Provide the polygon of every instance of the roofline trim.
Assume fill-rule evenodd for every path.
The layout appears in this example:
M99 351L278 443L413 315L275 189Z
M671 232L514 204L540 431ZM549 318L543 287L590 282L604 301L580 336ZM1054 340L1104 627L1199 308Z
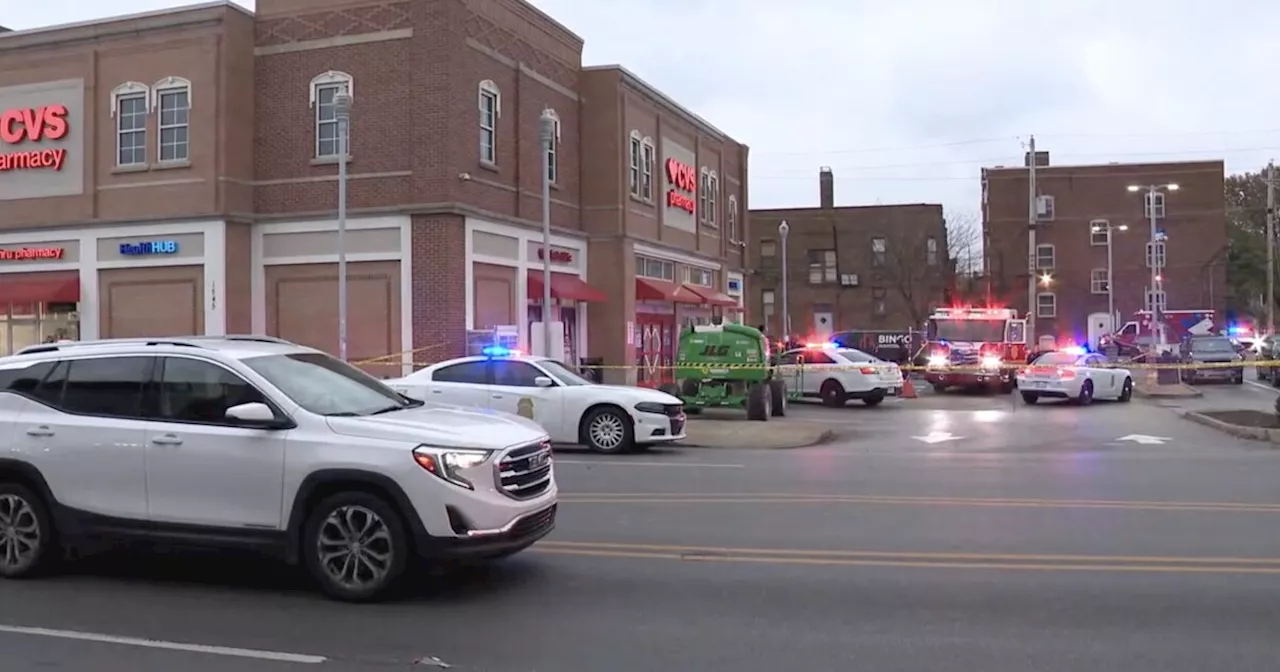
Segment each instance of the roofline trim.
M686 108L620 64L604 64L606 65L585 66L581 69L585 72L615 70L621 74L623 82L666 107L692 124L722 142L727 140L737 142L730 136L700 116Z
M1121 163L1058 164L1044 166L1037 166L1037 172L1059 169L1105 168L1117 168L1150 169L1162 166L1183 166L1195 164L1213 164L1225 166L1225 159L1188 159L1182 160L1151 162ZM1028 166L992 166L982 168L982 170L991 172L1002 171L1028 171Z
M123 34L135 33L141 30L168 29L207 21L209 16L189 17L182 16L191 13L201 13L216 9L231 8L249 17L254 17L252 12L229 0L215 0L210 2L70 23L17 30L0 33L0 50L53 45L64 42L114 37ZM88 35L60 35L65 31L147 20L149 25L139 26L121 26L115 29L103 29Z

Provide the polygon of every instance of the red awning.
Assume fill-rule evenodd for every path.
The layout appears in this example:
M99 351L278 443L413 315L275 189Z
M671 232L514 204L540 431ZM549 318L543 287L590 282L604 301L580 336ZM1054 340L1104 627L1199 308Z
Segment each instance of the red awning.
M702 299L699 303L706 305L725 307L737 307L738 303L735 299L712 288L693 285L684 285L683 287Z
M34 273L0 274L0 307L8 304L25 305L37 303L77 303L80 299L79 272L45 272Z
M686 287L672 282L650 278L644 278L636 277L636 299L643 301L658 301L693 304L701 304L704 299L690 291Z
M596 289L575 275L564 273L553 273L551 275L551 293L553 298L562 301L605 302L609 299L604 293ZM543 271L531 269L528 273L528 299L539 300L543 298Z

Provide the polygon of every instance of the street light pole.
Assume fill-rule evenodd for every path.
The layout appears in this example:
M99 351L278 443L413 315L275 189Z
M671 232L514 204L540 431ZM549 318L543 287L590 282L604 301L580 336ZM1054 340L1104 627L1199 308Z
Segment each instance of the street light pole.
M1127 231L1127 225L1114 226L1108 221L1105 227L1095 226L1091 230L1096 233L1105 230L1107 235L1106 251L1107 257L1107 264L1106 268L1107 276L1107 289L1109 314L1109 330L1111 334L1115 332L1118 320L1116 316L1113 275L1113 235L1115 231Z
M781 244L781 266L782 282L781 286L782 298L782 328L785 338L789 343L791 335L788 296L788 285L789 281L788 264L788 244L789 224L783 219L778 228Z
M1150 229L1150 238L1147 246L1150 269L1150 298L1148 307L1151 312L1158 350L1162 352L1167 344L1167 335L1163 319L1163 311L1156 298L1163 295L1162 283L1163 255L1157 254L1164 242L1157 230L1157 212L1155 208L1156 197L1160 190L1177 191L1180 185L1172 183L1141 186L1137 185L1130 185L1127 191L1134 192L1145 191L1145 207Z
M348 358L348 282L346 246L348 160L349 150L348 143L351 100L351 95L345 92L339 92L334 98L335 117L337 122L338 164L337 242L338 264L338 358L345 362Z
M551 203L550 199L551 169L551 162L557 122L554 112L545 109L540 117L540 131L542 151L542 183L541 187L543 238L542 247L543 273L543 295L542 316L544 339L543 356L559 359L564 353L553 355L551 345L552 338L551 313Z

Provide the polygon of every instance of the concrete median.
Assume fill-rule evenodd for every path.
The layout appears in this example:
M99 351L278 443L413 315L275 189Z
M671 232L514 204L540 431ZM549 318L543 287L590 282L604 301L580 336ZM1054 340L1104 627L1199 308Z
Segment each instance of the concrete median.
M832 441L836 435L835 430L825 423L806 420L796 420L784 418L771 418L768 422L749 421L744 418L690 417L687 427L688 438L678 445L685 447L708 448L769 449L792 449L818 445Z

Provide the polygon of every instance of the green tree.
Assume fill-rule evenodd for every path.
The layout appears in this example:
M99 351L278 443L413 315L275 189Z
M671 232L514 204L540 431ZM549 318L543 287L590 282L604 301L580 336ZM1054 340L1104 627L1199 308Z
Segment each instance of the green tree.
M1266 185L1263 172L1247 172L1226 177L1224 184L1228 235L1228 281L1236 309L1265 313L1265 296L1267 279L1266 256Z

